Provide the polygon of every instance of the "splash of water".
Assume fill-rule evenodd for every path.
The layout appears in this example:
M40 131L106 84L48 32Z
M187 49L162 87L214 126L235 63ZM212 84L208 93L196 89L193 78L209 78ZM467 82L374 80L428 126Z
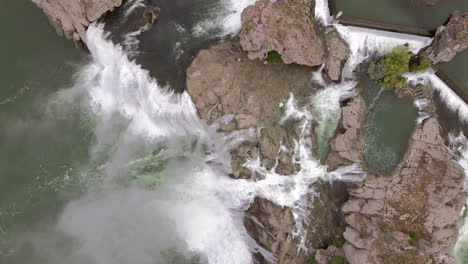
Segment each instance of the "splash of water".
M228 36L233 36L237 34L241 29L242 25L241 20L241 14L244 9L249 6L255 4L256 0L220 0L218 4L214 6L209 13L213 15L212 16L198 23L193 27L192 32L195 36L199 37L204 36L212 36L214 35L222 38Z

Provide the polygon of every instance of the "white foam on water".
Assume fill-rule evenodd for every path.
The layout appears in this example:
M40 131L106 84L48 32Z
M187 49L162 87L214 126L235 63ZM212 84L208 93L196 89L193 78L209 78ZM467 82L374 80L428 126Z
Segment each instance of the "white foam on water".
M449 132L448 139L449 145L448 147L454 157L456 157L457 162L462 166L465 171L465 181L464 188L465 192L468 192L468 141L463 132L462 132L457 135ZM457 242L454 249L457 261L457 263L465 263L467 257L468 243L468 216L465 214L465 218L459 229L458 238ZM468 205L468 200L464 208L466 209Z
M406 74L405 76L411 84L415 85L417 84L430 85L434 89L439 92L442 101L445 103L446 107L458 116L460 121L464 122L464 123L468 122L468 105L443 81L432 71L425 72L412 74Z
M242 26L241 19L241 14L244 9L249 6L255 4L256 0L220 0L219 4L214 7L210 12L212 16L205 20L198 23L193 27L192 32L195 36L213 36L213 33L218 37L234 36L240 31Z

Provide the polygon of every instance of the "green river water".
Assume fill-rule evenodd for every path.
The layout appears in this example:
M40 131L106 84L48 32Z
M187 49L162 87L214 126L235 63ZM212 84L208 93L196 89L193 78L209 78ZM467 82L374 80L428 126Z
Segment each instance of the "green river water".
M86 160L90 136L83 127L81 113L72 111L62 112L53 105L61 99L50 97L57 91L70 85L73 73L83 60L71 42L57 36L44 14L30 0L1 0L0 5L0 58L0 151L0 261L7 256L16 254L7 240L18 230L24 231L35 226L39 223L53 217L70 194L66 187L66 178L74 173L73 168Z

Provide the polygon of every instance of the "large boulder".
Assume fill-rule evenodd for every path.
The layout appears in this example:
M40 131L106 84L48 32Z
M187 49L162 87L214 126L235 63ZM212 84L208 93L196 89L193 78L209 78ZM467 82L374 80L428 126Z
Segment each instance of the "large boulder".
M468 12L455 12L450 19L447 25L439 27L431 44L420 51L419 55L430 59L434 64L442 62L447 62L453 59L457 53L464 51L468 46Z
M59 35L64 36L69 39L73 39L76 41L82 41L86 44L86 30L89 24L99 19L105 13L114 9L122 4L122 0L32 0L37 6L43 10L56 30Z
M243 50L247 52L250 59L265 59L269 51L275 51L279 53L284 63L288 64L293 63L310 66L321 65L324 54L324 50L321 41L316 34L314 28L314 11L315 2L312 0L280 0L276 1L264 0L258 0L256 4L248 7L242 12L242 23L243 27L240 36L240 40Z

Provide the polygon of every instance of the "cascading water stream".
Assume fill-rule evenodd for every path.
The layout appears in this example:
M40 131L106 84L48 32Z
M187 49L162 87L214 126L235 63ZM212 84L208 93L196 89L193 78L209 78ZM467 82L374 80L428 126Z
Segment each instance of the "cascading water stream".
M102 174L102 183L92 188L81 198L70 203L65 209L57 225L58 230L80 242L79 257L84 257L99 264L116 263L150 263L155 259L163 259L167 250L175 250L189 256L193 253L206 263L252 263L251 253L256 250L271 259L269 255L250 239L242 223L244 209L257 197L263 197L279 205L292 208L297 224L297 236L305 237L303 226L307 216L308 196L314 191L312 184L319 179L354 179L362 173L359 166L352 166L330 173L312 156L312 143L310 139L310 123L312 116L307 110L298 108L292 96L288 103L289 113L302 122L302 135L295 143L295 162L301 163L301 169L296 175L285 177L267 170L256 161L249 161L247 166L253 170L264 175L264 179L256 181L234 180L227 176L230 170L230 155L226 146L235 147L242 139L244 132L224 137L199 119L189 96L186 92L178 95L161 86L134 62L129 60L125 51L108 40L102 25L90 25L87 34L88 45L93 61L79 73L74 90L84 93L95 116L95 131L96 143L91 151L95 171ZM70 262L75 261L75 255L70 257Z

